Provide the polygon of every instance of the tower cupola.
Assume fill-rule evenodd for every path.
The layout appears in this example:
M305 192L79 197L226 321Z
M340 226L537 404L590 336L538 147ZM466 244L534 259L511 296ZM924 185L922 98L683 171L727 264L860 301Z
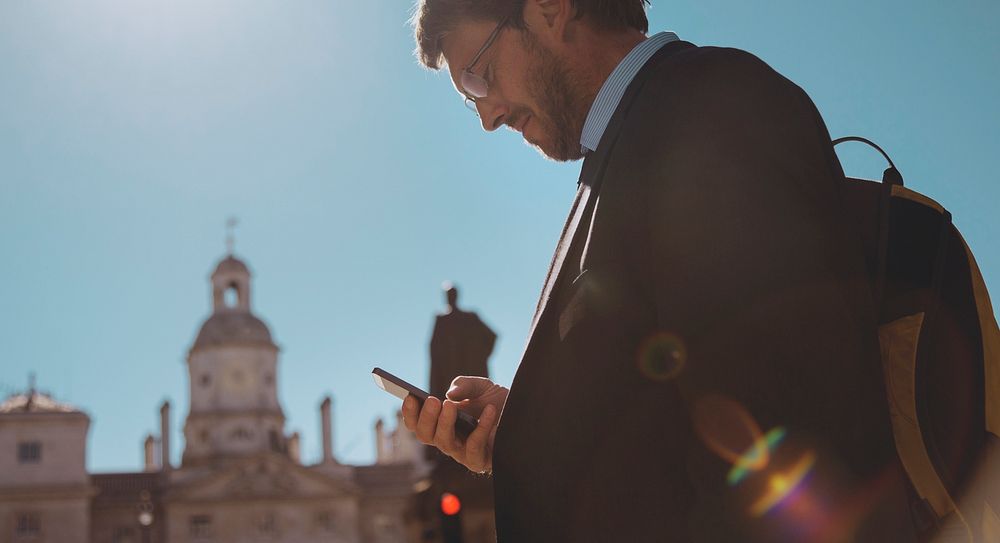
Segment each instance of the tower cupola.
M210 277L212 312L202 325L189 352L187 359L190 388L190 408L184 424L185 447L181 466L190 466L267 453L289 454L289 437L284 434L284 417L277 393L278 348L274 343L267 325L253 314L251 306L251 272L245 263L233 255L230 235L227 254L218 262Z
M252 313L250 301L251 297L251 273L244 262L229 254L218 263L210 278L211 282L213 309L212 315L204 322L191 349L194 352L210 347L233 345L244 345L276 349L267 325Z
M250 311L250 271L244 263L230 254L219 263L211 276L213 295L213 308L215 312L227 310Z

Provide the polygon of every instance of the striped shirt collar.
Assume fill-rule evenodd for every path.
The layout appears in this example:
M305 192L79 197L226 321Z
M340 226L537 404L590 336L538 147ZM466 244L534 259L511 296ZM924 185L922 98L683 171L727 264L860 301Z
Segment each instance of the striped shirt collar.
M609 122L621 99L626 89L643 66L661 47L671 42L679 40L678 36L672 32L661 32L646 39L633 48L614 69L602 86L594 101L586 119L581 136L581 147L584 154L596 150Z

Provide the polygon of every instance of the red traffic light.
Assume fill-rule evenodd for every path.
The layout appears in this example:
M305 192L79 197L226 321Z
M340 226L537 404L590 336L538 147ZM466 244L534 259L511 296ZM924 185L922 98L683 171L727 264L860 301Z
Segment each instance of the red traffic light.
M441 499L441 509L444 514L450 516L458 514L461 509L461 503L458 497L453 494L447 492L442 494Z

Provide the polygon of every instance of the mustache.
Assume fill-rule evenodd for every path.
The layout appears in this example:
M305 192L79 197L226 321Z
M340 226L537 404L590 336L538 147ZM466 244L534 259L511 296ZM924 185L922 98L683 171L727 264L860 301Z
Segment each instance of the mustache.
M514 131L518 127L523 120L531 114L527 109L520 109L510 113L504 120L504 124Z

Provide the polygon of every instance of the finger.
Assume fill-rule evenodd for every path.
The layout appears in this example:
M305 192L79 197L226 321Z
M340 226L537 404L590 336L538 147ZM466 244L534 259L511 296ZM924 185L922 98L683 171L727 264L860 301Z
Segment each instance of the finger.
M418 399L411 395L409 395L404 399L402 408L404 424L408 430L415 431L420 410L420 403Z
M446 397L453 400L459 400L475 398L481 395L493 385L492 381L486 378L470 376L458 376L452 382L451 386L447 392Z
M446 399L443 403L440 415L437 422L437 427L434 439L434 444L442 451L454 457L460 452L460 445L455 436L454 428L458 412L456 403Z
M420 412L416 427L416 434L418 439L425 444L433 444L438 419L441 409L441 402L436 397L431 396L426 399Z
M497 420L497 409L492 405L488 405L484 409L479 419L477 426L467 439L465 447L466 461L467 467L475 472L484 472L489 466L489 459L488 440L491 432Z

